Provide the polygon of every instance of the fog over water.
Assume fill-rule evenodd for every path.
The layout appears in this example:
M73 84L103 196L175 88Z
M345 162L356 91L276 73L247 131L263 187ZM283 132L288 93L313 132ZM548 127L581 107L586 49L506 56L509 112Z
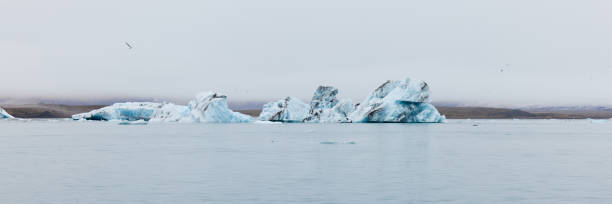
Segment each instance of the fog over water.
M285 1L281 0L183 1L122 1L32 0L16 1L0 0L0 103L15 103L40 100L77 101L136 99L167 100L183 103L200 91L215 90L229 95L230 101L258 101L282 98L289 95L308 100L319 84L334 85L340 89L340 96L360 100L385 80L411 77L427 81L431 86L434 101L477 105L612 105L612 37L612 2L595 0L575 1L502 1L469 0L461 1L339 0Z

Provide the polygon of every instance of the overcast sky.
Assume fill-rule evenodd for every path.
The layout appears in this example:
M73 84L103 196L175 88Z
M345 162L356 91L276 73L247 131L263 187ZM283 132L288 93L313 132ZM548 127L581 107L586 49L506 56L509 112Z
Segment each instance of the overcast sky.
M78 0L0 0L0 98L33 98L96 99L118 97L143 97L186 100L200 91L213 90L228 94L230 101L279 99L288 95L309 99L319 84L338 86L341 96L360 100L385 80L409 77L427 81L431 86L434 101L447 101L481 105L533 105L612 104L612 0L521 0L503 1L481 0L302 0L216 0L139 1L119 0L90 1ZM130 50L123 42L129 42L134 48Z

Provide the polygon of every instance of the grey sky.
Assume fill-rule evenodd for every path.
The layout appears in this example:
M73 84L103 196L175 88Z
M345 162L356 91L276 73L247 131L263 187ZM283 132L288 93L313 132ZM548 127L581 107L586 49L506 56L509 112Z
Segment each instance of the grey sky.
M33 97L83 99L117 97L155 97L185 100L199 91L215 90L228 94L231 100L261 100L276 99L290 95L308 99L319 84L334 85L340 89L341 96L360 100L386 79L418 78L431 83L434 101L456 101L479 105L487 104L522 105L612 104L612 1L606 0L523 0L503 1L481 0L433 0L429 1L385 0L314 0L302 1L280 0L234 0L212 1L194 0L172 1L134 1L116 0L94 1L72 0L0 0L0 98L22 98ZM130 50L124 45L127 40L134 48Z

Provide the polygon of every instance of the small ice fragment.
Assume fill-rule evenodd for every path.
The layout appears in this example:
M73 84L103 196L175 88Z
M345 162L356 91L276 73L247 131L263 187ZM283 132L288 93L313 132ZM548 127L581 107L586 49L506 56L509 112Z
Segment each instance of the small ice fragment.
M259 120L258 121L254 121L254 124L269 124L267 125L276 124L282 124L282 122L267 121L263 121Z
M119 125L146 125L148 124L147 121L141 120L137 120L139 121L122 121L117 124Z
M606 123L609 121L605 119L589 119L592 124L601 124Z

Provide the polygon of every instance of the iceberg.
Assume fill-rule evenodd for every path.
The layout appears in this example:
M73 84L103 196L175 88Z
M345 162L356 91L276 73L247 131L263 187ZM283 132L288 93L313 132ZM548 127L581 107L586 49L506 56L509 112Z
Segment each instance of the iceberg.
M393 123L439 123L445 121L445 117L441 115L435 107L431 104L429 85L422 81L407 79L403 81L387 81L374 90L365 100L355 106L351 99L337 99L338 89L331 86L319 86L316 90L309 105L302 102L292 97L288 97L284 100L266 103L258 119L262 121L303 122L336 123L349 123L353 122L366 123L374 123L378 122Z
M407 79L400 81L388 81L379 86L364 99L361 103L355 104L349 99L338 99L338 89L331 86L318 86L309 104L302 102L299 98L289 97L276 101L265 103L257 121L289 122L336 123L436 123L445 122L445 117L431 104L429 85L423 81ZM232 111L227 104L227 96L213 92L198 93L187 105L178 105L171 103L137 102L118 103L85 113L78 114L71 116L75 120L106 120L160 122L190 122L213 123L234 123L253 122L253 118L247 115ZM1 113L6 113L3 109Z
M0 119L11 118L15 118L7 112L1 107L0 108Z
M309 116L309 105L303 102L297 98L291 97L287 97L281 100L264 104L262 111L258 118L261 121L291 122L303 122L305 118Z
M294 97L288 97L282 100L266 103L263 108L258 119L262 121L291 122L351 122L348 116L354 109L354 105L350 99L337 100L338 89L330 86L319 86L315 92L309 105Z
M379 122L402 123L437 123L445 121L445 117L441 115L434 106L430 104L430 93L428 84L422 81L418 81L408 78L404 81L388 81L384 83L372 92L363 102L359 104L355 111L351 113L351 119L355 122Z
M118 103L85 113L78 114L71 116L75 120L102 120L107 121L111 120L132 121L138 121L140 120L154 122L193 122L216 123L224 123L249 122L253 120L250 116L235 112L229 109L227 105L227 97L214 92L198 93L194 99L190 101L188 106L178 105L170 103L138 102L134 102Z
M76 114L71 117L75 120L83 119L88 120L101 120L106 121L115 120L136 121L141 120L148 121L151 119L155 112L163 111L167 111L171 109L176 112L180 112L180 109L185 109L182 111L186 111L186 107L168 103L138 102L127 102L125 103L116 103L110 106L105 107L91 111L86 113Z
M236 123L251 122L253 118L244 114L232 111L227 104L227 96L215 93L216 92L208 92L206 93L201 93L196 95L195 99L190 101L186 111L183 112L179 111L157 112L153 117L151 121L156 122L160 121L165 122L192 122L215 123Z

